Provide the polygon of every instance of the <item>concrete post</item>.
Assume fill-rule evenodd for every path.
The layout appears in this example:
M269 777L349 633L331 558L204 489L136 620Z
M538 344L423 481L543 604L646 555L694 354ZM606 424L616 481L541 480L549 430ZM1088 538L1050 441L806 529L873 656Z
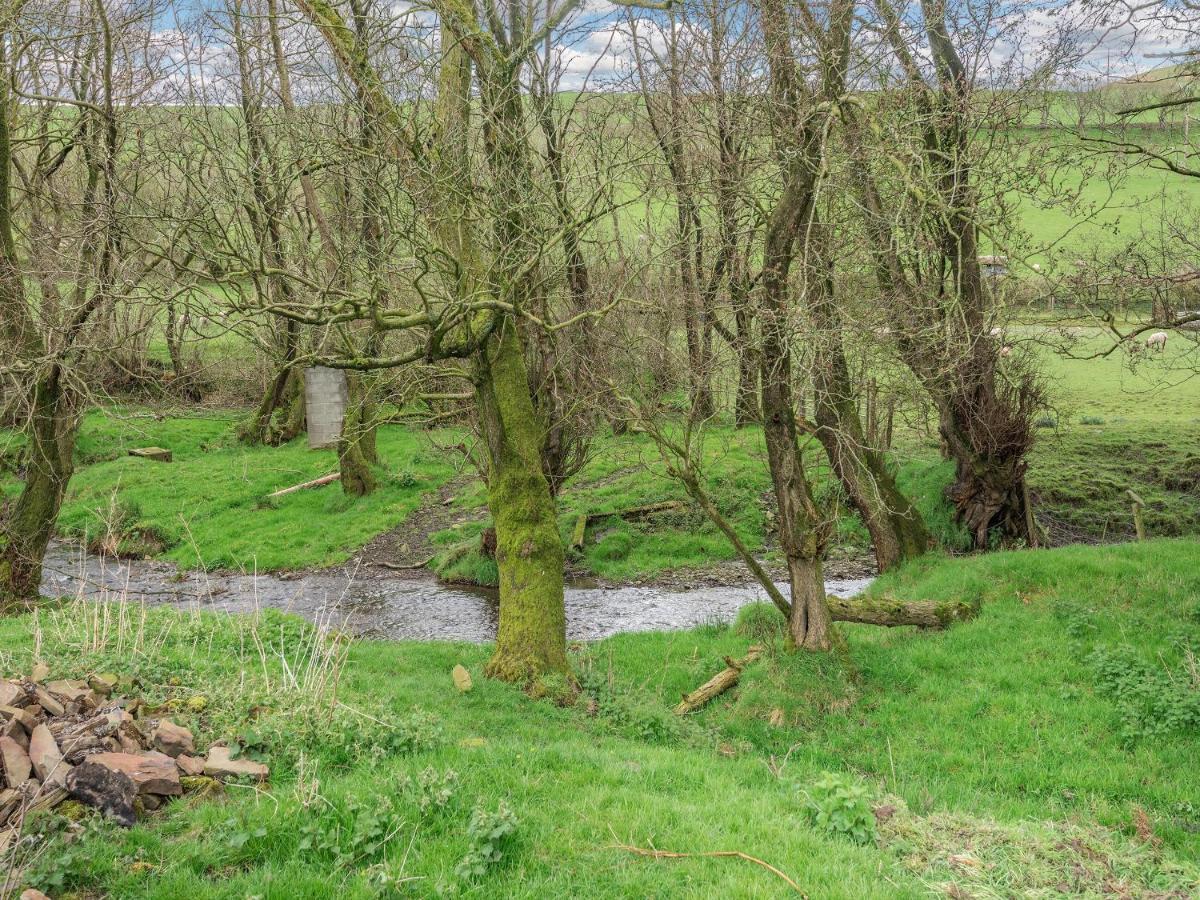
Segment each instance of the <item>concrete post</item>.
M305 369L304 378L308 441L311 450L335 446L340 437L343 420L348 399L347 379L344 370L318 366Z

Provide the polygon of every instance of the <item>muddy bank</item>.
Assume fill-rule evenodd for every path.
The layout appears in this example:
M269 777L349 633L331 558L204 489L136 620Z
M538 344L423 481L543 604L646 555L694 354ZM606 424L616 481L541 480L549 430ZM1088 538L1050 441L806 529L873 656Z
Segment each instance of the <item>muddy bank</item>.
M492 641L497 626L497 600L493 590L442 585L424 572L397 573L357 564L291 575L185 572L166 562L106 559L84 553L78 546L55 543L46 556L42 588L44 596L131 600L148 604L244 613L272 607L298 614L312 621L333 624L363 636L392 639ZM742 605L767 599L758 585L707 585L679 591L659 585L608 586L576 583L566 589L567 637L577 640L596 639L623 632L682 629L714 621L731 621ZM826 589L838 596L854 596L871 581L868 577L829 579Z

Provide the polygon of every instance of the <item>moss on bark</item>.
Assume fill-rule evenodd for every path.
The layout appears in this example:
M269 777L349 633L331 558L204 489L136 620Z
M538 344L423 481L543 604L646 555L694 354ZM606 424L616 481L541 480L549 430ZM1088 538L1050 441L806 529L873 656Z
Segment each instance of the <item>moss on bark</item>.
M567 671L563 582L564 553L558 529L555 505L541 465L541 433L528 390L524 354L517 328L511 320L503 323L477 366L476 377L480 419L488 455L489 505L496 527L496 557L500 586L500 610L496 649L485 670L488 676L511 682L534 683L544 674Z

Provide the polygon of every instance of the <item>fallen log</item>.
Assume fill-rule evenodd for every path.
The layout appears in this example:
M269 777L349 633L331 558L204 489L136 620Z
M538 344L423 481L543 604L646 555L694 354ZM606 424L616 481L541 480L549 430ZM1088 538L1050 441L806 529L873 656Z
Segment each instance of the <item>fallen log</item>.
M587 527L594 522L613 517L629 520L636 520L652 514L680 509L685 505L681 500L668 500L627 508L623 510L607 511L580 514L576 520L574 527L570 546L579 551L583 546Z
M377 561L375 564L381 567L393 570L403 571L420 569L424 568L436 558L436 554L416 562L402 564L385 561Z
M678 715L685 715L698 709L713 699L736 685L744 668L756 660L761 652L761 647L753 646L741 660L735 660L729 657L725 658L727 668L718 673L694 691L683 695L681 701L674 711Z
M880 597L857 597L850 599L828 596L827 602L834 621L853 622L888 627L913 626L928 628L944 628L954 623L969 620L979 612L977 605L962 601L907 601L886 596Z
M341 472L334 472L315 479L279 490L272 493L268 494L268 498L275 498L305 489L319 487L333 482L339 480L341 476Z

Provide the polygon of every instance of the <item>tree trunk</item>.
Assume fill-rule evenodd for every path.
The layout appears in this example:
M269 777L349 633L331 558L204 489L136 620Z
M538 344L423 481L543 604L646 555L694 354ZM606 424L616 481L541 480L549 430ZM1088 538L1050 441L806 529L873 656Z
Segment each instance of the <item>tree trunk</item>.
M515 323L509 318L502 322L477 361L475 373L479 416L487 453L489 506L495 524L497 544L496 559L499 576L500 610L496 649L485 670L489 676L512 682L533 682L547 672L567 672L563 578L564 552L558 529L555 505L541 463L542 436L528 389L524 353Z
M974 549L988 550L993 531L1004 541L1021 541L1031 547L1039 546L1039 536L1033 528L1033 517L1027 505L1025 448L1021 445L1003 446L980 438L981 426L990 420L987 413L972 414L964 412L973 404L964 402L953 402L940 407L939 431L949 456L955 462L955 479L947 489L947 497L954 505L957 520L971 535ZM992 417L1003 418L1011 412L1004 403L988 404ZM976 407L989 392L981 389L973 400Z
M0 613L9 613L39 597L43 558L57 519L65 490L73 471L73 452L78 420L67 402L56 365L34 387L28 432L30 440L24 486L10 513L0 524Z
M742 286L735 287L731 282L731 299L733 304L737 343L736 347L738 370L738 383L735 401L735 427L740 428L761 422L761 408L759 394L759 363L755 349L755 340L753 332L753 314L749 306L748 290Z
M920 555L928 549L930 539L921 515L899 489L882 453L868 443L864 434L842 341L842 323L836 307L831 273L812 287L810 309L817 334L814 341L814 401L817 436L824 448L832 469L870 534L879 572L885 572L906 560ZM828 246L827 238L818 232L816 240L817 245Z
M360 373L347 373L348 399L340 437L338 443L338 454L343 492L352 496L364 496L374 491L378 485L374 470L378 462L376 443L377 420L370 382L372 376Z

